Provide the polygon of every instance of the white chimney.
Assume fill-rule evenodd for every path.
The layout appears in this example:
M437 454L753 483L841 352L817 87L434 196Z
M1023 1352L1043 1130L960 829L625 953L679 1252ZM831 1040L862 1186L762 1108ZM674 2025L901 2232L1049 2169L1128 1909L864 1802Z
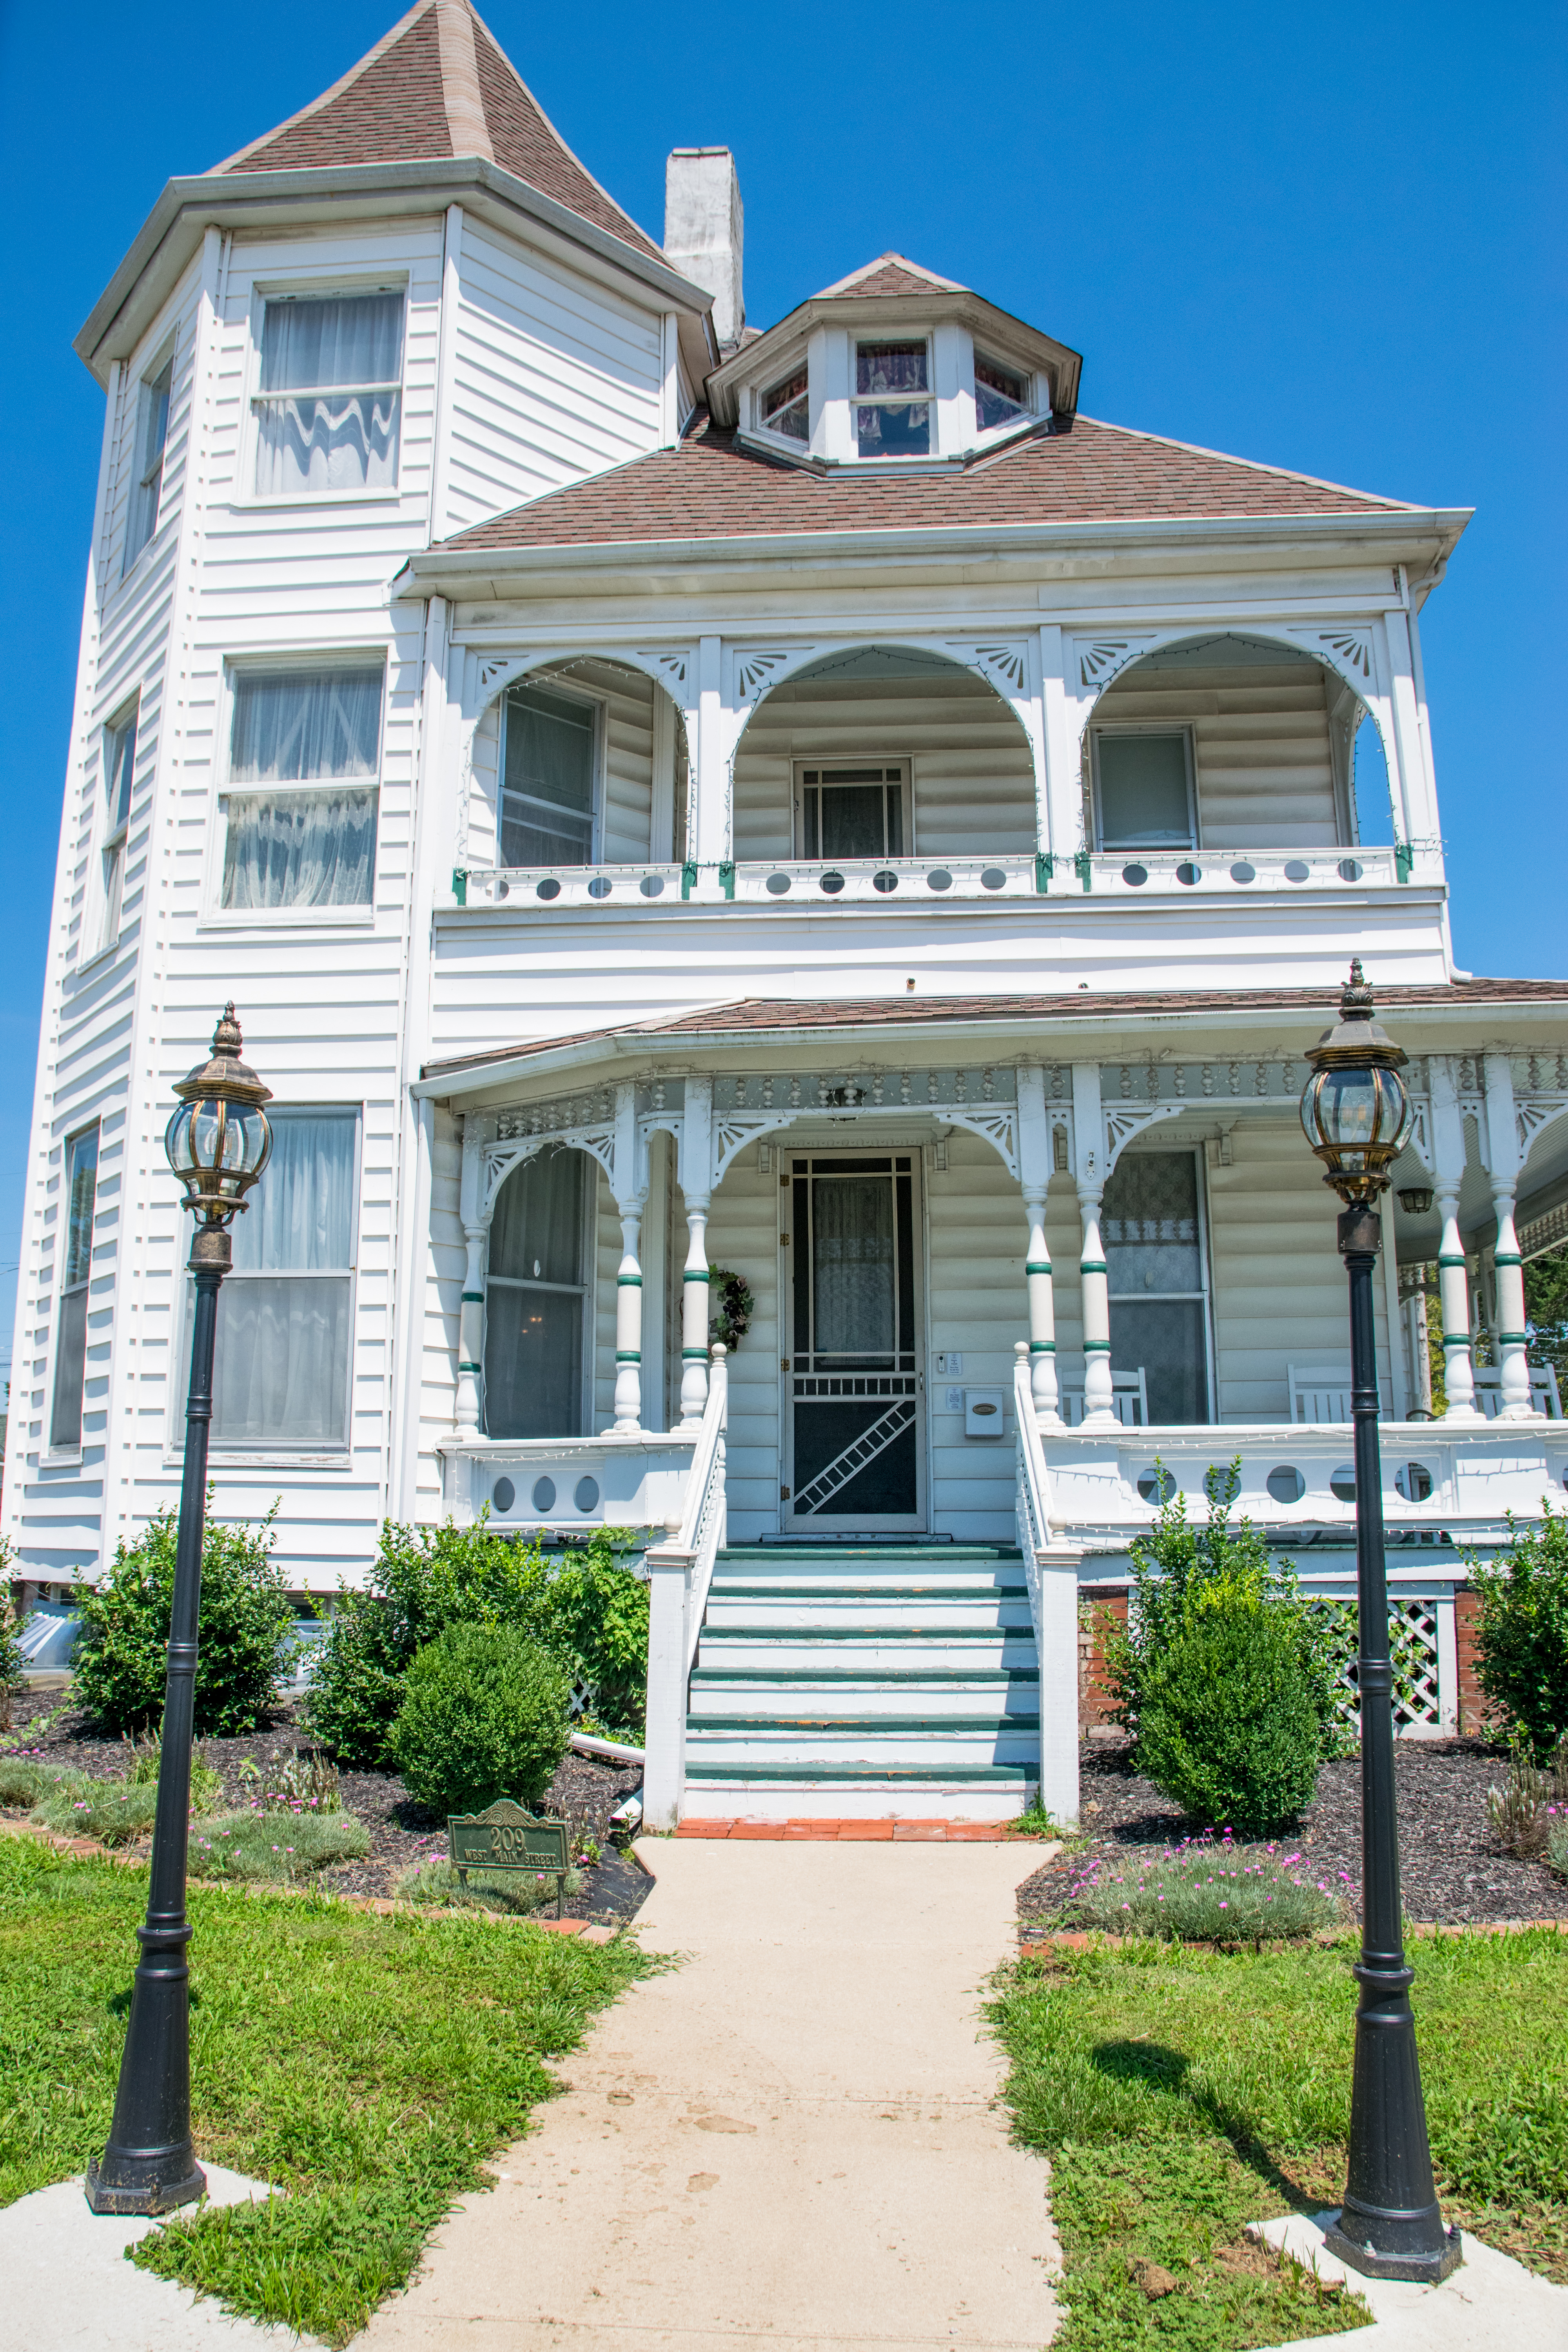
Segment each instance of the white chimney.
M669 154L667 164L664 252L672 267L711 296L715 328L721 345L728 351L738 343L745 320L742 287L743 213L733 159L727 147L676 149Z

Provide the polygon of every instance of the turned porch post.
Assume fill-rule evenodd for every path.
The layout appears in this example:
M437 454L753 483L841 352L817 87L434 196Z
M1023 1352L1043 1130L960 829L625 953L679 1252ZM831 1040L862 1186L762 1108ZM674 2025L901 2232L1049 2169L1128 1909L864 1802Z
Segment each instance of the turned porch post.
M1058 1381L1056 1364L1053 1272L1045 1234L1047 1187L1051 1171L1052 1138L1045 1107L1044 1071L1038 1065L1023 1065L1017 1072L1019 1164L1027 1230L1026 1280L1028 1316L1030 1384L1037 1424L1060 1426Z
M493 1123L479 1114L464 1118L459 1203L466 1245L466 1267L460 1300L455 1417L458 1436L475 1438L482 1433L484 1417L483 1358L489 1209L486 1200L485 1142L493 1139Z
M1458 1203L1466 1158L1466 1142L1453 1058L1434 1055L1429 1062L1432 1113L1435 1190L1441 1220L1438 1270L1447 1401L1444 1418L1466 1423L1481 1418L1476 1404L1471 1349L1471 1316L1466 1260L1458 1223Z
M1082 1227L1080 1293L1085 1364L1084 1426L1108 1426L1115 1424L1110 1360L1108 1273L1100 1231L1100 1208L1107 1171L1099 1065L1074 1064L1073 1071L1075 1171Z
M1514 1420L1538 1417L1532 1405L1526 1352L1526 1322L1521 1257L1513 1221L1521 1158L1511 1076L1507 1055L1488 1053L1484 1058L1486 1111L1490 1155L1490 1184L1498 1227L1494 1250L1497 1347L1500 1376L1500 1420Z
M641 1428L642 1276L639 1259L641 1221L647 1191L646 1174L641 1169L636 1119L636 1083L625 1080L616 1088L615 1146L616 1194L623 1234L623 1255L617 1273L616 1352L613 1433L636 1433Z
M679 1426L684 1429L700 1425L708 1393L710 1275L705 1237L712 1183L711 1079L692 1077L686 1082L684 1122L680 1146L680 1178L686 1206L689 1244L682 1282L682 1360Z

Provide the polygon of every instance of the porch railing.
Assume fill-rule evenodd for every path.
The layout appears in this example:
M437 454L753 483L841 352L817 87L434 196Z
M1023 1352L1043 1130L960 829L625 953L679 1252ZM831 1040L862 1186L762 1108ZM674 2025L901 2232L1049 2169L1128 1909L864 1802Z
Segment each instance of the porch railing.
M645 1557L651 1591L645 1750L644 1822L651 1830L672 1830L679 1820L684 1793L684 1763L689 1679L700 1636L716 1558L725 1540L727 1517L725 1473L729 1371L723 1344L713 1345L707 1401L694 1451L680 1522L663 1542L650 1547Z
M1079 1727L1078 1576L1082 1549L1063 1540L1054 1528L1051 1480L1036 1417L1026 1341L1016 1343L1014 1389L1016 1458L1016 1528L1027 1583L1039 1677L1040 1759L1040 1802L1063 1825L1077 1823L1079 1806Z

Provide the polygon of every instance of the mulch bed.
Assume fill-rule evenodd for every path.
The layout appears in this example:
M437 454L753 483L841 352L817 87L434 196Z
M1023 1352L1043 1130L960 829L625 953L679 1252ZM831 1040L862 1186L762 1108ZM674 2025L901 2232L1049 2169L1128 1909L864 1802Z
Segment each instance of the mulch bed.
M584 1874L581 1892L567 1899L574 1916L607 1923L633 1917L653 1884L634 1855L613 1851L606 1843L610 1813L642 1783L641 1766L623 1766L573 1752L559 1766L541 1810L570 1821L575 1835L592 1835L605 1851L600 1864ZM371 1838L371 1853L362 1861L339 1864L311 1875L308 1884L342 1894L388 1897L404 1870L447 1849L445 1822L415 1801L395 1774L346 1769L340 1776L343 1809L363 1822ZM26 1752L37 1752L46 1762L110 1780L121 1776L124 1749L119 1738L99 1732L86 1717L61 1708L60 1689L36 1688L16 1695L14 1726ZM226 1803L237 1809L251 1800L240 1769L249 1762L261 1769L312 1746L292 1706L284 1706L263 1730L247 1738L200 1740L201 1758L221 1775ZM28 1726L58 1714L32 1743L26 1738Z
M1568 1884L1541 1864L1514 1858L1495 1844L1486 1815L1486 1791L1504 1782L1507 1759L1501 1748L1473 1739L1398 1741L1395 1748L1405 1912L1410 1921L1457 1925L1568 1918ZM1132 1768L1125 1739L1086 1740L1080 1754L1080 1842L1030 1876L1017 1891L1023 1933L1034 1934L1051 1920L1061 1902L1069 1868L1094 1853L1111 1858L1142 1847L1178 1841L1200 1830ZM1323 1765L1315 1798L1290 1837L1316 1874L1327 1880L1347 1872L1346 1895L1359 1911L1361 1810L1359 1759L1353 1757Z

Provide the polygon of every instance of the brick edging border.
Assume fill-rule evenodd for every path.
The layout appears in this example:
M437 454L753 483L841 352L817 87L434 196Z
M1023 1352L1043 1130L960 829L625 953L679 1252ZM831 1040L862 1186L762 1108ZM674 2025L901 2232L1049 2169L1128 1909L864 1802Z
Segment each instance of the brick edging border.
M1099 1949L1113 1950L1154 1940L1149 1937L1103 1931L1062 1931L1019 1943L1019 1958L1047 1959L1058 1952ZM1568 1917L1461 1923L1405 1922L1405 1932L1408 1937L1520 1934L1542 1929L1568 1936ZM1342 1942L1354 1934L1353 1927L1342 1931L1319 1930L1307 1938L1265 1937L1270 1948L1299 1941L1327 1945ZM1186 1948L1210 1950L1242 1949L1255 1939L1247 1937L1235 1946L1222 1946L1201 1939L1190 1939ZM1179 1942L1184 1939L1161 1937L1161 1941Z

